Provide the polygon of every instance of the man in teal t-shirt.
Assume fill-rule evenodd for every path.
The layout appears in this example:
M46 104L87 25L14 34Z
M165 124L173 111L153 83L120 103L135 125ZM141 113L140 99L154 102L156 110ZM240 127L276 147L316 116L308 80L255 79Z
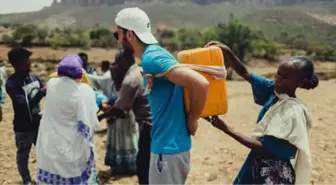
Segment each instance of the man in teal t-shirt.
M178 62L170 53L163 48L157 45L157 41L151 32L151 27L149 19L145 12L138 8L125 8L118 13L115 20L117 25L118 43L123 45L123 48L132 51L137 58L142 60L143 73L153 75L161 73L165 73L164 77L157 78L153 79L153 86L150 92L147 96L152 114L152 119L153 125L151 133L152 140L151 147L151 155L149 171L149 184L184 184L189 172L191 140L190 134L194 135L197 129L197 122L204 107L207 95L208 87L208 81L200 74L188 68L184 67L173 68ZM184 105L183 88L187 88L190 95L191 108L189 114L185 114ZM145 79L145 86L148 81Z

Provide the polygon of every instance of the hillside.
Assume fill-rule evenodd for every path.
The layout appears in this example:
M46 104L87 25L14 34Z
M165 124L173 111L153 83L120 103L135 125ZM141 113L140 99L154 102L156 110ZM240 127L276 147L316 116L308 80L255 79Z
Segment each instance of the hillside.
M269 6L246 2L236 4L227 2L221 3L212 3L205 5L183 1L183 2L164 3L157 1L146 3L133 3L130 0L127 4L111 6L106 5L85 7L81 6L64 6L58 5L46 8L38 12L4 15L0 15L0 23L31 23L52 28L59 27L75 27L90 28L98 25L108 27L114 26L114 18L117 12L124 7L137 6L145 10L149 15L154 26L158 26L163 24L169 27L185 27L201 29L225 22L228 20L230 13L232 13L238 18L249 24L252 28L263 30L267 37L273 37L278 36L282 32L286 32L290 35L294 36L302 34L306 35L310 39L328 43L332 45L336 45L336 40L335 36L336 26L333 19L336 15L336 1L328 1L316 3L310 3L300 4L293 6Z

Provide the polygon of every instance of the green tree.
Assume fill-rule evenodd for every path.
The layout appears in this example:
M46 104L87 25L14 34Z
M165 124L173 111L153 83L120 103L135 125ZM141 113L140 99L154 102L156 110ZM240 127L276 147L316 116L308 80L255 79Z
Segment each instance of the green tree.
M110 48L115 46L116 44L116 40L113 34L109 29L105 28L96 28L98 29L91 30L89 34L90 40L91 38L92 44L95 48L96 47Z
M187 49L199 47L202 45L202 36L201 32L197 30L181 28L177 32L177 37L181 44L180 46L181 48L179 49Z
M44 43L46 42L46 38L48 37L48 33L49 33L47 28L39 28L37 31L37 37L39 42Z
M203 31L202 38L202 45L206 45L209 41L216 40L220 40L218 36L218 32L221 31L217 28L219 27L213 27L206 29Z
M38 30L37 26L30 24L26 25L20 26L15 29L13 33L13 38L16 42L21 44L23 46L31 46L33 42L37 37L37 30Z
M218 40L223 43L224 43L229 46L242 61L245 61L245 57L248 52L252 49L252 41L257 38L255 34L249 26L243 24L234 18L233 14L231 14L230 17L228 24L220 24L218 25L216 31L217 29Z

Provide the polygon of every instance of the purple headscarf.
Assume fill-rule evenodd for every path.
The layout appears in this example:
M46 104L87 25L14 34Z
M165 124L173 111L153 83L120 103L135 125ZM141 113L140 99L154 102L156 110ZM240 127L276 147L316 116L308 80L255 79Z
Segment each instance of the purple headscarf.
M58 76L65 76L74 79L78 79L82 78L83 73L82 70L82 61L78 55L74 54L69 54L71 55L66 55L60 62L58 65Z

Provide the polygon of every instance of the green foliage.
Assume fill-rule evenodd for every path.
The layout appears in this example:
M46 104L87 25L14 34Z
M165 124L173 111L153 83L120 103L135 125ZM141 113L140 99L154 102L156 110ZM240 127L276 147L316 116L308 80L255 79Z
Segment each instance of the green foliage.
M263 40L256 40L252 42L252 54L254 57L258 57L270 60L275 60L276 58L280 53L281 49L285 48L284 47L284 45L280 43L267 41Z
M219 27L210 27L212 28L208 28L203 31L202 38L202 45L206 45L209 41L216 40L220 39L218 37L218 31L221 31L217 28Z
M336 58L336 50L332 47L327 45L312 43L314 44L310 44L307 49L307 54L312 58L315 60L335 60Z
M48 34L48 30L47 28L43 29L44 28L39 28L37 31L37 37L39 42L44 43L46 39L47 38L49 33Z
M182 28L177 31L177 39L179 40L180 44L180 49L185 50L183 49L188 49L193 48L200 47L202 43L202 39L201 41L202 36L201 32L200 32L197 30Z
M9 23L3 23L1 26L7 29L11 27L11 24Z
M218 40L223 43L230 47L239 58L244 61L247 53L249 51L252 49L252 41L257 38L252 29L248 26L243 24L236 19L234 17L232 13L231 15L228 24L219 24L216 29L217 33L217 40Z
M290 32L279 30L278 35L271 39L261 31L254 30L249 26L238 20L231 14L229 21L216 26L207 28L203 30L183 28L179 29L163 28L158 29L156 33L159 43L172 52L193 48L202 47L208 42L212 40L217 40L229 46L242 61L250 54L255 57L259 57L269 60L274 60L280 54L282 49L287 48L306 51L306 54L316 60L336 60L336 53L333 45L322 42L311 41L306 34L299 32L295 34L290 34ZM53 48L70 47L78 47L86 49L93 47L110 48L117 47L116 40L112 32L106 28L96 28L89 31L77 28L78 29L68 28L64 29L56 28L55 29L41 28L31 24L23 25L18 24L10 26L13 30L12 35L2 35L2 42L11 46L21 45L24 46L31 46L38 45L49 46Z
M90 48L91 44L90 38L88 33L83 31L83 30L78 29L74 30L70 29L64 29L66 30L61 30L57 33L58 32L53 32L53 37L49 38L47 42L52 48L69 47L79 47L85 49L86 49Z
M16 42L21 44L23 46L31 46L33 42L33 40L37 38L37 30L38 30L37 26L31 24L27 24L29 25L18 26L13 33L13 38Z
M97 47L107 48L111 48L115 46L116 46L116 40L113 34L109 29L105 28L100 28L92 30L91 29L89 36L90 34L90 38L92 41L92 46Z
M181 44L180 44L181 42L175 37L173 38L165 38L160 41L161 45L162 45L167 49L171 51L175 51L179 50Z
M2 41L3 42L11 46L13 46L17 45L17 42L13 39L14 38L6 34L4 35L3 35L1 39Z

